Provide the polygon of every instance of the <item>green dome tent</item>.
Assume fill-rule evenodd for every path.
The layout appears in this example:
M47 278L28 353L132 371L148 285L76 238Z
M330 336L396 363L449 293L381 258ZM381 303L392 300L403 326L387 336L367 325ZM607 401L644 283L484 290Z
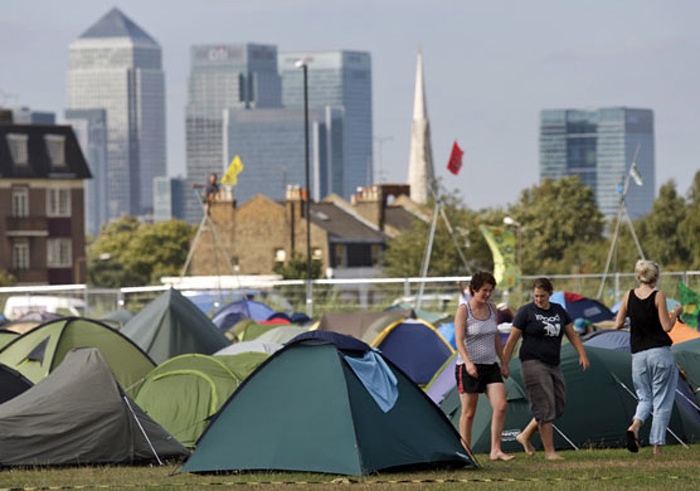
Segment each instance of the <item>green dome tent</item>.
M245 380L223 406L197 443L197 448L185 464L181 472L200 472L262 470L302 471L352 475L363 475L388 469L433 466L477 466L476 461L464 450L457 432L436 405L397 368L364 343L352 337L325 331L310 331L299 336L273 355ZM387 391L377 391L379 384L365 384L368 374L387 382Z
M127 388L138 381L155 367L155 363L140 348L124 335L99 321L85 318L70 317L56 320L42 325L20 336L0 350L0 362L15 369L35 383L45 378L61 363L68 352L79 347L95 347L101 351L115 376L121 385Z
M191 448L209 423L209 417L215 413L248 375L270 355L257 351L232 355L221 355L215 356L196 354L187 354L178 356L164 362L149 373L140 384L134 388L132 397L140 407L184 445Z

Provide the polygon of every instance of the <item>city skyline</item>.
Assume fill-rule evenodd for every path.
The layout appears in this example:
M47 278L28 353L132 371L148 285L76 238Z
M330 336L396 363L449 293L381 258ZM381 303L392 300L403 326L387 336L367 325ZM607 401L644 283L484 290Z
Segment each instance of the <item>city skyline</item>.
M184 120L190 47L197 44L254 42L277 45L281 51L361 50L371 53L373 77L375 180L379 182L407 182L416 56L420 45L423 53L428 117L430 122L436 174L448 189L458 189L466 205L474 209L516 203L522 190L539 182L538 116L541 110L562 107L643 107L655 111L655 154L657 187L674 178L679 193L685 195L698 168L697 159L700 143L695 135L699 122L694 110L700 101L695 54L700 41L694 26L700 6L688 1L595 1L574 5L548 0L535 0L526 4L497 1L484 5L479 2L451 0L430 3L407 0L340 2L308 0L295 4L270 0L234 3L214 0L199 4L169 6L166 16L161 3L96 0L87 4L69 0L58 3L39 0L30 3L14 2L5 6L0 24L1 105L54 112L60 120L67 105L66 76L69 44L111 8L117 7L158 41L163 51L167 108L168 174L185 176ZM464 166L458 177L450 175L445 168L454 139L465 150Z

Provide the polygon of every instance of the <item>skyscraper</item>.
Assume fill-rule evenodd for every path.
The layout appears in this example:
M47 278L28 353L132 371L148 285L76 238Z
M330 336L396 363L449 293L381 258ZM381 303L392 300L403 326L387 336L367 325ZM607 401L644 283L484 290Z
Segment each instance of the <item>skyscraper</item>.
M630 184L625 201L627 213L634 219L651 212L655 190L654 135L653 112L648 109L634 109L622 107L614 107L588 110L562 109L540 111L540 178L558 179L565 176L578 175L582 182L593 189L598 207L606 217L611 218L617 215L622 189L634 160L642 180L642 185Z
M107 196L109 195L109 175L107 150L108 146L107 137L107 126L106 111L102 109L86 109L82 110L65 110L66 123L71 125L93 176L85 185L85 233L97 236L102 226L109 222L109 213Z
M222 173L230 159L224 154L223 137L223 115L225 109L235 108L242 109L281 107L281 85L277 67L277 47L272 45L250 44L220 44L216 45L196 45L191 48L191 70L189 80L189 93L186 114L186 173L189 184L205 184L210 172ZM202 215L201 206L192 194L187 202L187 220L196 223Z
M343 111L342 144L342 153L334 159L337 167L331 170L336 176L334 182L343 184L334 185L331 191L349 200L359 187L364 187L374 182L372 154L372 101L371 92L372 82L371 57L369 53L356 51L325 51L321 52L285 52L279 54L279 69L282 76L282 102L285 108L302 110L304 104L303 85L303 70L296 66L296 61L308 59L308 102L310 110L324 110L328 107ZM342 163L338 162L342 154Z
M166 174L165 90L160 47L158 43L119 10L114 8L87 30L70 46L68 78L68 108L72 110L105 109L107 122L109 194L99 199L108 199L108 211L110 220L124 214L136 216L153 213L153 178Z

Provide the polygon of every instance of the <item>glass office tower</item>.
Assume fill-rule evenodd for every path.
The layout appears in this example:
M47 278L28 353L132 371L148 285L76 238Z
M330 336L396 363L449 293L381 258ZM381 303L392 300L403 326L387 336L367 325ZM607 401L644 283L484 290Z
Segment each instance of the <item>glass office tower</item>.
M224 153L223 138L223 113L226 108L248 109L281 107L281 84L277 66L277 48L273 45L249 44L218 44L214 45L197 45L191 47L191 70L189 78L188 101L186 112L186 167L187 179L191 185L204 185L210 173L215 171L220 177L230 160ZM187 220L196 223L202 215L201 204L193 193L187 201Z
M620 107L589 110L562 109L558 110L542 110L540 116L540 178L558 179L565 176L578 175L582 182L593 189L598 207L608 219L617 215L623 187L634 160L644 183L639 187L634 180L630 181L625 201L627 212L633 220L651 211L655 193L654 135L653 112L648 109L633 109Z
M331 171L337 176L331 182L339 182L343 185L333 184L331 191L347 199L359 188L374 183L372 152L373 133L372 120L372 85L371 56L368 52L346 51L326 51L322 52L285 52L279 54L279 69L282 76L282 103L286 109L302 109L304 104L303 85L303 70L295 65L298 60L308 59L308 94L309 108L313 110L324 110L328 107L343 111L343 143L342 154L342 167Z
M108 170L109 192L107 196L109 218L113 219L125 214L135 216L153 213L153 177L166 175L165 89L161 49L157 42L115 7L70 45L68 79L68 109L73 110L102 109L106 111L108 147Z

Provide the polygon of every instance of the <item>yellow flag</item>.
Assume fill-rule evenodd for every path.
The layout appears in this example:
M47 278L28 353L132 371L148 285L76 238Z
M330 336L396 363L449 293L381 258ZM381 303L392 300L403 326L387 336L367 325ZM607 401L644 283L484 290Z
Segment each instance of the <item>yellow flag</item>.
M479 228L486 240L492 252L494 264L494 276L497 282L497 286L502 289L513 288L521 274L518 266L515 260L515 252L516 240L515 235L512 231L496 227L488 227L480 224Z
M237 177L240 172L244 169L244 165L238 155L235 155L230 164L228 168L222 177L220 182L224 185L231 186L235 186L237 183Z

